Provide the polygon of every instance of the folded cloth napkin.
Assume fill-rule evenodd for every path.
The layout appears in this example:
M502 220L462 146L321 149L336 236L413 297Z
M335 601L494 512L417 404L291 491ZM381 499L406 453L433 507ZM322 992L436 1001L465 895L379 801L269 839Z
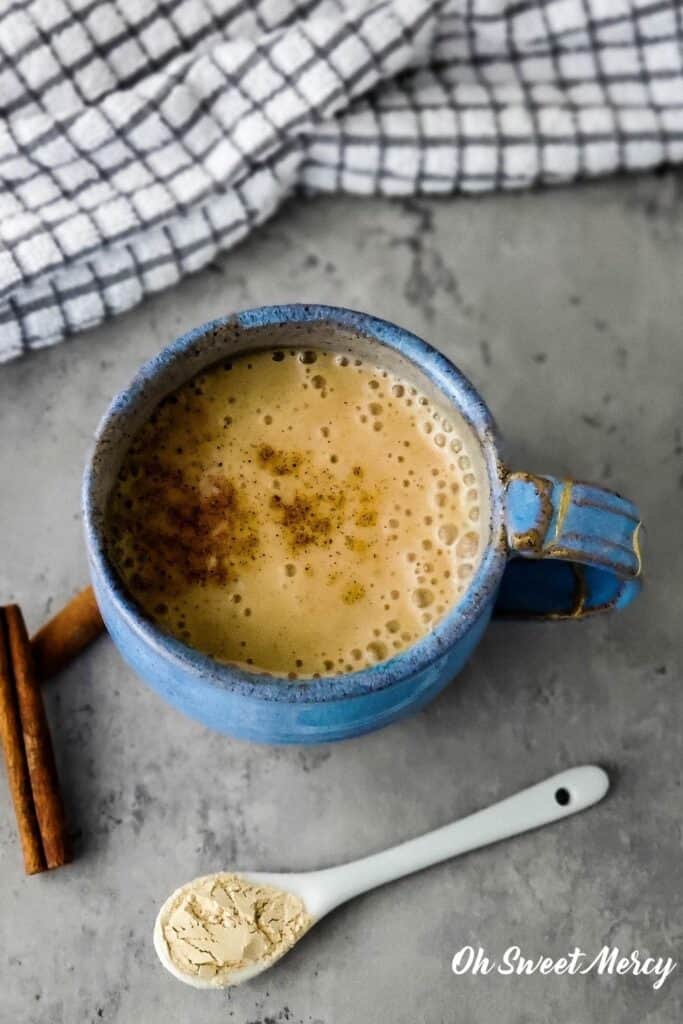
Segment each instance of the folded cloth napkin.
M0 361L51 343L124 310L208 263L266 219L293 190L393 195L478 192L556 182L683 161L683 8L678 0L198 0L5 0L0 20Z

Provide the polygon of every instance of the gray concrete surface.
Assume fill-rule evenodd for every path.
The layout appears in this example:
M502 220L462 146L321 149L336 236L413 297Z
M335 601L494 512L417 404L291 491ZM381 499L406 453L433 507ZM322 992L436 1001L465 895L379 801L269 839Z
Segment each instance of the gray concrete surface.
M3 601L18 600L34 628L84 582L86 574L78 506L79 476L93 429L108 400L145 358L189 326L229 310L281 300L321 300L370 310L413 328L451 355L483 390L507 438L511 465L605 481L639 501L647 524L646 568L649 585L638 605L621 615L581 624L494 624L466 672L429 708L409 721L353 742L310 749L261 749L213 735L166 706L126 669L110 642L103 640L46 691L77 856L73 866L48 876L24 879L7 790L0 775L0 1020L5 1024L158 1023L341 1024L385 1020L394 1024L582 1022L673 1024L683 1017L683 965L659 992L644 977L453 977L450 958L465 943L481 945L494 957L515 943L528 955L560 955L577 945L592 955L605 943L679 959L683 952L681 612L683 445L681 438L683 197L674 175L508 197L397 203L334 198L293 204L246 244L194 279L107 326L0 370L0 592ZM447 822L564 767L586 761L601 761L613 771L614 790L605 803L583 816L439 867L356 901L325 921L276 971L233 993L197 993L176 983L157 964L149 938L155 910L168 891L187 878L231 864L301 870L361 855Z

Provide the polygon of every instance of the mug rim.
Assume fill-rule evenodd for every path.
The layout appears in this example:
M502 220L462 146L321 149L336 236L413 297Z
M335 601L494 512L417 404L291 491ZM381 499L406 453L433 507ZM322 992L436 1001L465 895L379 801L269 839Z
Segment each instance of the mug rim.
M495 594L507 561L504 524L504 471L499 457L496 425L487 406L468 378L443 354L409 330L367 313L330 305L294 303L258 307L210 320L181 335L140 366L132 381L114 396L97 427L84 472L82 486L82 510L87 550L96 591L104 586L116 610L136 636L160 658L171 662L224 692L265 702L294 703L321 703L378 692L423 671L446 654L473 626ZM171 363L180 363L218 330L231 327L244 331L262 326L318 322L336 324L398 352L430 379L448 405L454 405L472 429L482 453L489 481L489 538L473 577L463 596L424 637L385 661L351 672L318 678L306 677L290 680L264 672L249 671L211 658L163 632L143 614L108 558L101 528L95 515L94 493L98 477L98 451L116 422L127 415L143 397L150 380ZM188 362L187 380L193 375L192 362Z

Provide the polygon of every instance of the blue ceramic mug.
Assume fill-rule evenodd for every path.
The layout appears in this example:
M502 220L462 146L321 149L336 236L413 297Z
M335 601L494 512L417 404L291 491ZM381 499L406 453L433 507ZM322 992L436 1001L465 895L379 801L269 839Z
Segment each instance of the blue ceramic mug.
M598 486L509 471L501 460L493 419L478 393L454 365L424 341L400 327L359 312L319 305L284 305L251 310L205 324L182 336L143 366L130 385L115 398L99 426L84 478L83 505L86 540L93 585L108 632L130 666L171 704L210 727L236 737L268 743L316 743L346 738L382 727L423 707L459 672L480 639L492 615L572 620L598 612L625 607L640 590L640 517L632 502ZM394 368L441 404L454 406L469 424L479 444L490 491L489 539L476 573L461 601L421 640L384 663L335 677L289 682L217 662L163 633L141 613L106 556L103 528L107 498L131 438L161 399L202 369L237 352L298 342L309 347L350 350L382 367Z

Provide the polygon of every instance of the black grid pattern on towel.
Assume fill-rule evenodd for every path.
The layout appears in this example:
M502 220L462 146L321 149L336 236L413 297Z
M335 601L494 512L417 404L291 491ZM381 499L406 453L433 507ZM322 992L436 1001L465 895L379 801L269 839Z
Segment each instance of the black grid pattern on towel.
M124 310L202 267L268 217L293 190L393 195L475 192L528 187L683 161L683 9L677 0L202 0L8 0L0 14L0 361L49 344Z

